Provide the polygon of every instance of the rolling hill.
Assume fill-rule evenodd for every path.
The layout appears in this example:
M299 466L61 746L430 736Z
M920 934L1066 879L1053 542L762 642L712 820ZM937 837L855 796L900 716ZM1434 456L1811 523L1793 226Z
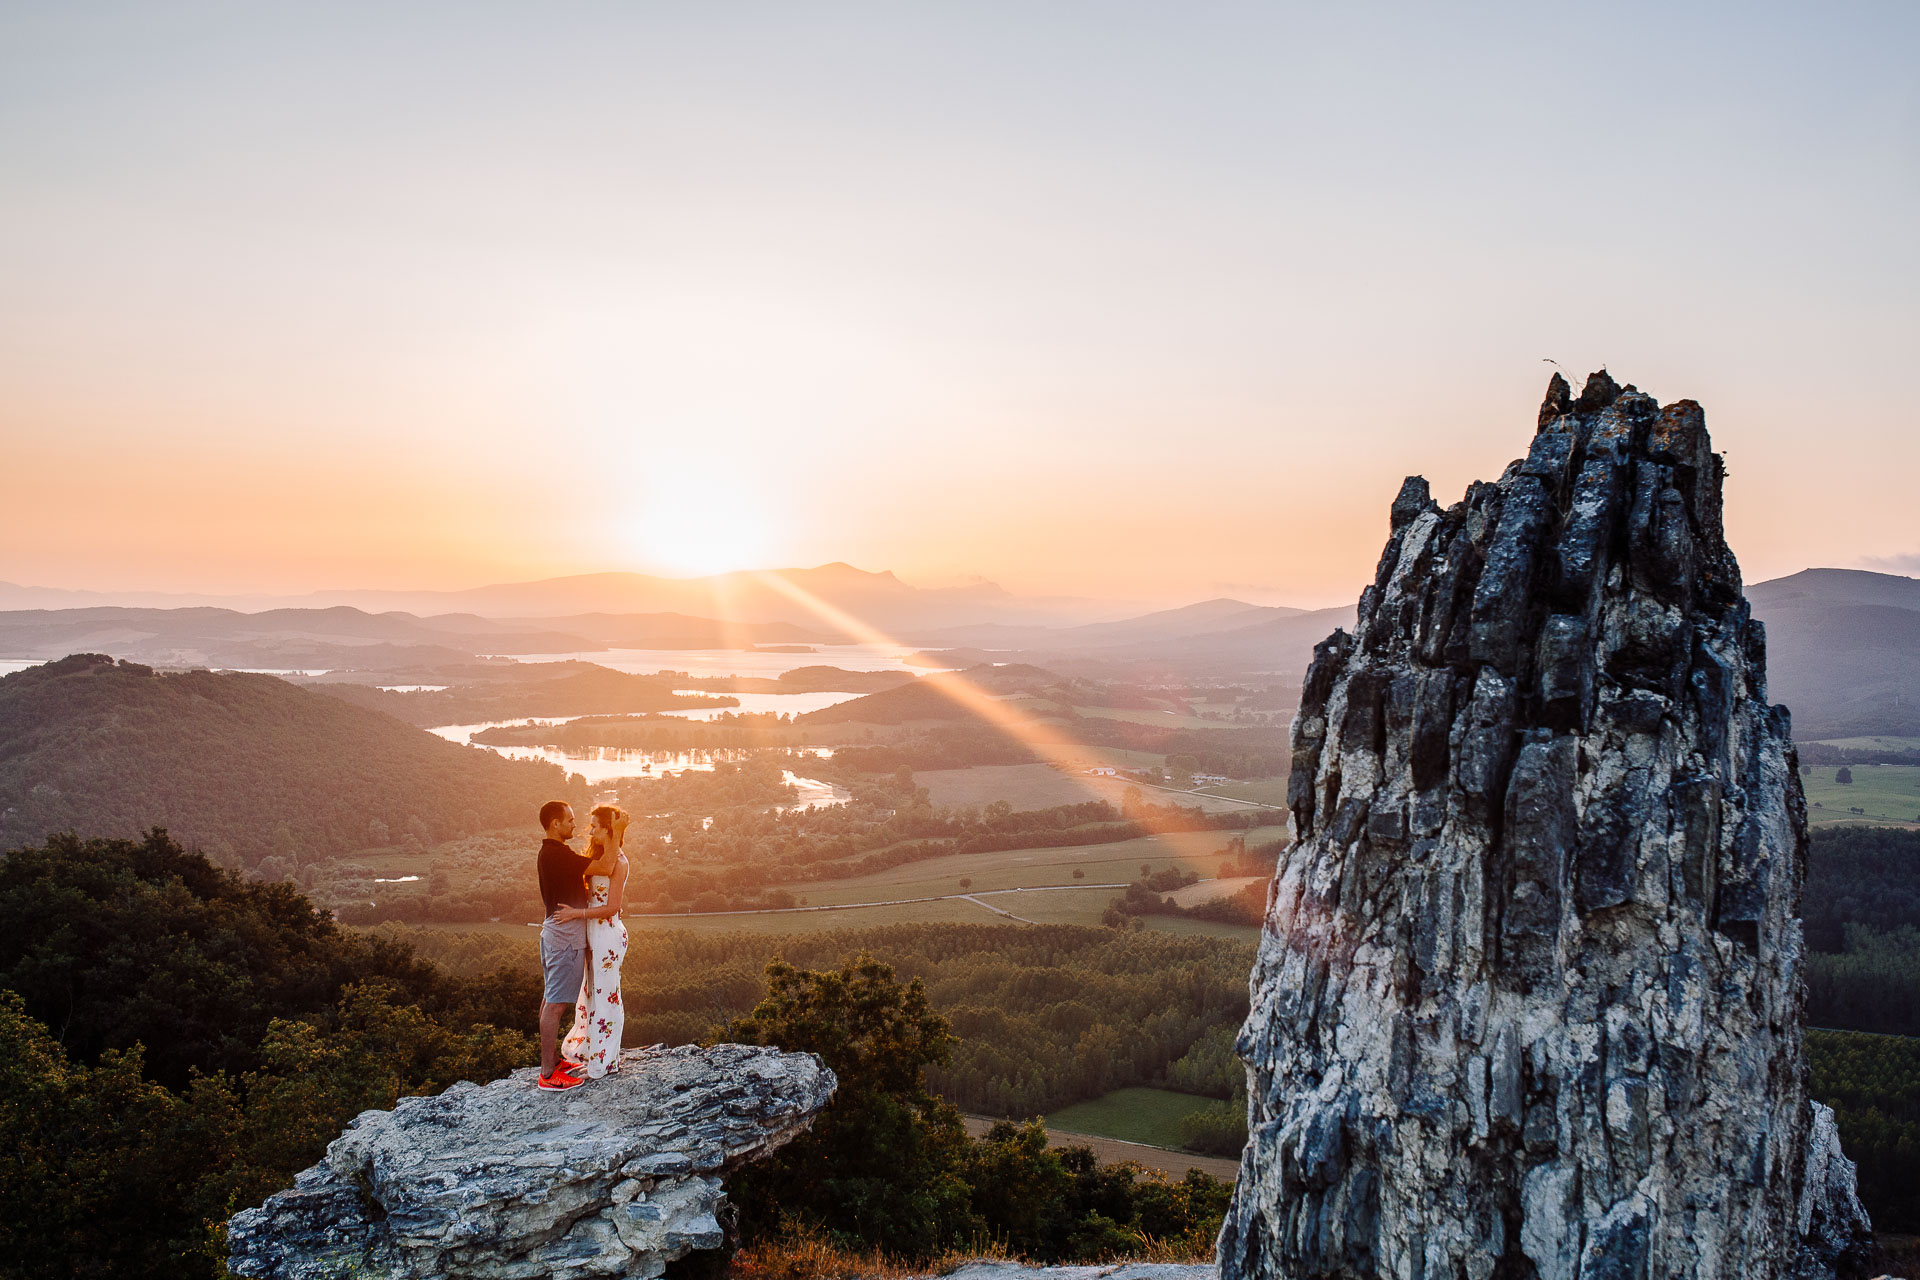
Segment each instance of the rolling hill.
M539 804L566 795L566 778L554 765L507 760L482 749L458 746L388 716L267 676L197 671L171 675L97 655L79 655L0 678L0 847L18 847L65 829L87 836L131 837L157 825L228 865L251 866L276 853L290 864L416 837L430 841L514 824L533 833Z
M48 658L74 652L109 652L115 656L163 666L282 670L330 669L370 673L419 673L450 663L471 663L477 655L563 654L615 648L737 648L752 644L819 643L820 635L786 623L732 623L681 614L583 614L564 618L492 619L473 614L442 614L423 617L401 612L371 613L344 605L325 608L281 608L252 613L208 606L171 609L104 607L0 612L0 655Z
M1769 697L1793 710L1795 738L1804 741L1872 735L1920 737L1920 581L1895 575L1840 569L1812 569L1747 588L1755 616L1767 624Z
M867 695L796 717L795 724L814 725L846 723L892 725L926 722L956 722L979 721L983 718L970 709L967 698L950 695L945 689L956 677L934 673L911 683ZM988 663L956 674L971 687L971 697L983 693L998 698L1061 689L1070 683L1062 676L1024 663L995 666Z

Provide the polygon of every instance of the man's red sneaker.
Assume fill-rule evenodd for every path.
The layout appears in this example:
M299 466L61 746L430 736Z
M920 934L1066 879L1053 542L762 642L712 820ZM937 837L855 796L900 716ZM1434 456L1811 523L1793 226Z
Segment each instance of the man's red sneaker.
M557 1068L551 1075L537 1077L537 1088L546 1091L563 1091L581 1086L586 1082Z
M579 1076L582 1072L582 1063L562 1057L556 1062L556 1070L572 1075Z

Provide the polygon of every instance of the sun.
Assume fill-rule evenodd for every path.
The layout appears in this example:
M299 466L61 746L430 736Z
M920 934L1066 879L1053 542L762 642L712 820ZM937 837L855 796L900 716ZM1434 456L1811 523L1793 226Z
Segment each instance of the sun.
M654 497L630 517L632 522L626 531L630 550L650 569L666 576L695 577L773 567L780 549L772 518L762 505L721 482Z

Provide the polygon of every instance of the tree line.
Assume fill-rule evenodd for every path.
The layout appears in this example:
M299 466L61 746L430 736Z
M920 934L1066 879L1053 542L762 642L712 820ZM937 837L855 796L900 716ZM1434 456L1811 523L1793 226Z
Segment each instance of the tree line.
M749 1009L762 991L762 969L776 957L803 967L831 966L862 949L882 958L906 978L920 980L959 1038L949 1062L928 1071L933 1089L973 1114L1023 1119L1132 1085L1164 1087L1226 1098L1232 1083L1217 1071L1178 1065L1207 1037L1245 1017L1252 945L1237 940L1061 925L988 925L928 923L781 935L651 930L634 932L622 976L630 1042L695 1042ZM454 973L484 973L506 965L533 965L529 939L387 927L377 935L404 939Z

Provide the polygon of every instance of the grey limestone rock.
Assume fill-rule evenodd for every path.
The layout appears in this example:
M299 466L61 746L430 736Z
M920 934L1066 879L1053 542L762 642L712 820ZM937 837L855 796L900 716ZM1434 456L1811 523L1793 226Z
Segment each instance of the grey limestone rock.
M488 1085L457 1084L436 1098L404 1098L393 1111L365 1111L328 1148L326 1159L298 1175L294 1187L232 1217L228 1238L232 1273L261 1280L329 1280L349 1276L585 1280L658 1277L671 1259L724 1242L718 1219L724 1174L797 1136L827 1104L838 1082L815 1055L721 1044L712 1048L626 1049L618 1072L566 1093L537 1091L532 1067Z
M1289 797L1298 836L1277 868L1238 1049L1250 1070L1250 1138L1219 1248L1224 1277L1396 1277L1400 1280L1747 1280L1846 1273L1864 1262L1868 1228L1828 1114L1807 1101L1803 1051L1804 949L1797 911L1806 855L1805 813L1786 709L1767 704L1764 629L1751 618L1721 524L1722 465L1694 402L1665 405L1600 373L1576 397L1556 374L1527 455L1444 511L1410 478L1392 505L1389 538L1351 636L1337 632L1316 650L1293 729Z

